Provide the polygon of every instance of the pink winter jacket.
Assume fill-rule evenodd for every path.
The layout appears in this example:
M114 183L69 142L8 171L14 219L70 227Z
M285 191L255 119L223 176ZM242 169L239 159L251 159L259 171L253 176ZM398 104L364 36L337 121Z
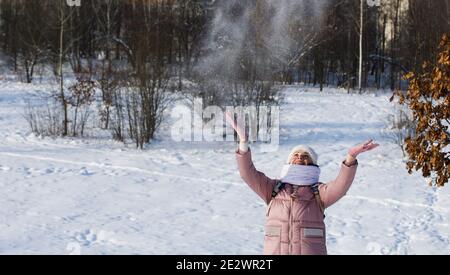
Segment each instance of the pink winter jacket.
M249 186L256 193L265 201L268 206L267 211L267 218L265 232L265 236L264 255L327 255L326 242L326 234L324 220L324 216L310 188L311 187L299 187L294 193L294 186L287 184L279 194L272 200L272 193L277 181L269 178L262 173L256 170L253 164L250 150L244 154L237 150L236 155L239 171L242 178ZM334 180L326 184L321 185L319 191L321 199L325 208L329 207L343 197L349 189L354 179L357 168L357 163L350 167L343 163L338 177Z

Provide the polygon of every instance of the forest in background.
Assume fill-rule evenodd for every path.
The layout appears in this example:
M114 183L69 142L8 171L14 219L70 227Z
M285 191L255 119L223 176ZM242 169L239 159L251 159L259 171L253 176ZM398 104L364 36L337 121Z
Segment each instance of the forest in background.
M408 70L421 74L423 62L436 59L440 39L450 28L450 0L381 0L379 5L368 5L375 1L337 0L320 1L310 0L229 0L225 1L197 0L112 0L80 1L81 6L70 6L66 0L0 0L0 53L5 64L22 82L33 83L50 79L54 84L50 97L44 97L44 112L42 100L30 99L27 116L31 129L39 135L64 136L84 136L88 122L102 129L111 131L113 138L121 141L132 139L139 148L152 139L163 118L163 113L176 93L191 99L201 98L204 105L234 106L253 105L259 110L259 106L275 104L278 99L277 84L301 84L323 88L327 86L362 92L375 89L407 90L409 84L401 78ZM94 103L100 104L94 116L92 111ZM358 87L360 74L362 90Z

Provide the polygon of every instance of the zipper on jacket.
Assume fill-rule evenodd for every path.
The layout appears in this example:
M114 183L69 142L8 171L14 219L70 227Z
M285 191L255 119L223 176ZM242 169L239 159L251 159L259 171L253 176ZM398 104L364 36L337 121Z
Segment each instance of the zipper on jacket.
M293 228L292 221L292 215L293 203L294 199L292 196L290 199L290 205L289 222L289 255L292 255L292 226Z
M293 221L293 209L295 200L297 195L298 189L299 188L298 186L294 186L292 192L290 196L290 204L289 223L289 255L292 255L293 237L293 226L294 228Z

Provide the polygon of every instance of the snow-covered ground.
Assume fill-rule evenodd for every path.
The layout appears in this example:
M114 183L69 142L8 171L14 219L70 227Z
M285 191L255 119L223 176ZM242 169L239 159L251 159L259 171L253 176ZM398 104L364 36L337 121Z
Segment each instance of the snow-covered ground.
M30 135L23 113L25 93L46 88L16 83L0 82L0 253L5 254L78 254L258 254L262 253L265 206L238 176L233 143L205 144L176 143L166 138L152 144L144 152L111 141L99 139L40 139ZM326 93L300 87L285 87L285 101L281 107L281 145L279 151L271 153L254 152L255 166L269 176L276 177L291 148L300 143L311 145L320 155L319 163L322 168L321 181L327 181L336 176L348 147L374 137L382 146L378 149L361 157L357 177L347 197L327 210L328 248L330 254L450 254L450 195L448 187L439 190L428 187L426 181L418 174L408 176L400 149L382 134L388 115L394 111L388 94L368 95L349 95L331 90ZM160 136L167 135L171 125L165 124Z

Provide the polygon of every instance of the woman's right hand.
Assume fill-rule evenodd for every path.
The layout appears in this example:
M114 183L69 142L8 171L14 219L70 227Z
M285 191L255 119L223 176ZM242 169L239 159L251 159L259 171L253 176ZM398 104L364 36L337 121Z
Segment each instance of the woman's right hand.
M245 129L245 125L238 115L238 119L237 124L234 118L234 116L231 112L227 111L226 114L226 119L228 123L237 133L241 142L247 142L247 137Z

